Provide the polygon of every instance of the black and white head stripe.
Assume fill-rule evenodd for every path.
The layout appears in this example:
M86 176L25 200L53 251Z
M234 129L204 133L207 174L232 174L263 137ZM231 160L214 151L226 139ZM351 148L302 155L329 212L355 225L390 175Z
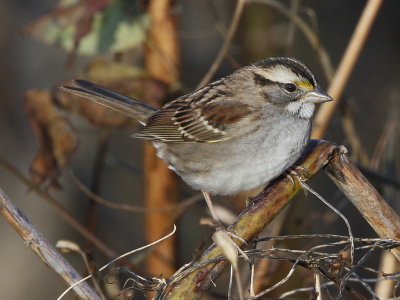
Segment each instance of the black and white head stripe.
M287 82L292 82L300 78L304 78L306 80L314 87L318 86L318 82L309 69L302 63L294 59L290 58L279 57L277 58L270 58L257 62L253 65L261 68L268 69L269 78L266 78L272 81ZM292 74L288 74L287 69L289 69ZM295 75L299 78L294 78L293 75Z

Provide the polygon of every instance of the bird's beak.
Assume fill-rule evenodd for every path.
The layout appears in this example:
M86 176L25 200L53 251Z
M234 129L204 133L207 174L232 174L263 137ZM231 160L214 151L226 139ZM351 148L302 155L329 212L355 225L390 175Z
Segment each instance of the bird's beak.
M326 102L334 100L333 99L333 98L323 91L320 89L318 88L304 95L304 101L317 104Z

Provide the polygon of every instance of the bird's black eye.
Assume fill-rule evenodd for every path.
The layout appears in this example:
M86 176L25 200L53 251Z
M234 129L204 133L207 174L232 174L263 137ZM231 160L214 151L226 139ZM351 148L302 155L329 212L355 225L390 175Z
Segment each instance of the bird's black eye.
M285 83L287 84L283 84L285 85L283 86L285 90L291 93L295 91L296 91L297 88L295 84L289 83Z

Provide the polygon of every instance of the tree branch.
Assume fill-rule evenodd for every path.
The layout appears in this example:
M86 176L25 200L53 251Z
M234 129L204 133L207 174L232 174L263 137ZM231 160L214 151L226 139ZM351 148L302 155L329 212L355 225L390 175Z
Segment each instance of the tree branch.
M227 230L231 232L247 241L251 241L265 226L271 222L274 218L290 201L293 197L301 188L298 182L293 182L283 174L275 182L264 189L246 208L237 218L236 220ZM225 260L209 263L201 267L206 262L215 259L223 255L221 249L212 244L197 261L193 263L190 267L195 267L194 271L182 278L178 275L186 270L180 270L170 279L169 286L159 297L159 299L185 299L190 300L199 299L203 291L206 290L211 283L213 278L217 277L226 265L227 261ZM301 166L307 170L307 178L311 177L320 169L327 164L333 152L338 148L335 144L324 141L312 140L309 144L303 156L299 162ZM244 246L241 241L235 240L239 246ZM179 278L175 282L175 278Z
M330 142L318 140L311 140L301 159L295 164L306 170L301 174L304 180L311 178L320 168L325 168L329 176L348 197L381 238L400 239L400 219L355 166L351 164L345 155L345 148L337 146ZM285 175L281 175L258 195L252 201L227 230L249 242L267 225L273 220L301 188L298 181L293 181ZM228 263L223 257L223 252L213 243L197 261L181 269L170 278L166 288L158 295L158 299L183 299L192 300L199 299L201 295L221 272ZM391 250L400 261L400 252L397 248ZM243 242L236 240L237 245L245 247Z
M0 188L0 212L7 222L12 226L25 242L25 244L31 248L35 254L39 256L41 260L69 286L80 280L81 276L76 271L60 254L47 240L39 230L35 226L31 224L27 217L18 209ZM73 289L74 293L81 299L96 300L102 300L91 288L87 283L83 283Z
M357 168L349 161L346 155L340 154L333 157L325 170L329 176L355 206L375 231L380 237L389 238L400 240L400 218ZM400 262L400 249L396 248L391 250L392 252Z

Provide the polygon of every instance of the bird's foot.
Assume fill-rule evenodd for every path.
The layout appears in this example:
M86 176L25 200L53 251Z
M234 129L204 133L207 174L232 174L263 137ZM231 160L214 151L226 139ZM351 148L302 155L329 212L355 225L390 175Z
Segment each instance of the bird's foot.
M297 179L300 184L304 181L309 177L309 173L304 167L298 166L297 166L289 168L285 173L285 176L290 180L294 188L296 185L295 179L296 181Z

